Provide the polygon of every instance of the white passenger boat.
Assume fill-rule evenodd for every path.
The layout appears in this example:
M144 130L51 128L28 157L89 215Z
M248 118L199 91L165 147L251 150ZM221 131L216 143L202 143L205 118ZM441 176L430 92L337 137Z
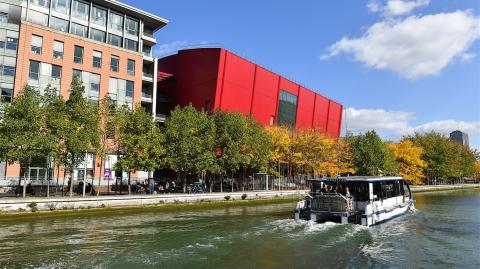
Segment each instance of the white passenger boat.
M371 226L386 221L403 214L409 210L414 208L414 202L408 182L400 177L348 177L346 178L329 178L315 179L309 181L311 189L305 200L299 202L295 211L295 219L298 220L302 219L316 221L332 221L344 224L350 223L359 224L366 226Z

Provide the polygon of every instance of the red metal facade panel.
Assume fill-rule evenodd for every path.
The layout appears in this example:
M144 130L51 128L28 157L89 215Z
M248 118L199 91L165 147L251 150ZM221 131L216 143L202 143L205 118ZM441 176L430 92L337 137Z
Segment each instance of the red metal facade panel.
M256 72L254 89L254 93L251 111L252 115L263 125L270 125L271 118L276 119L277 115L277 102L278 84L279 76L261 67L257 67Z
M294 95L298 96L299 89L299 85L287 79L282 77L280 81L280 89L288 92L293 94Z
M316 94L313 92L303 87L300 87L298 98L298 106L297 111L296 128L312 128L313 118L314 112L315 98Z
M256 65L240 57L229 52L227 52L224 70L223 82L220 105L220 108L227 111L237 111L247 115L250 113L251 107L251 102L254 86L255 66Z
M315 128L322 132L326 132L327 128L328 115L329 109L329 99L326 98L320 95L316 95L315 106L314 116L313 123L314 128Z
M330 136L334 137L338 137L339 135L339 124L341 121L342 110L342 106L336 102L330 101L330 107L328 115L328 124L326 133Z
M215 96L215 91L217 83L220 52L220 49L208 49L204 50L188 50L180 51L177 56L176 72L174 75L176 79L176 88L172 97L172 101L181 106L185 106L190 103L198 109L204 108L207 103L213 104ZM162 66L160 63L159 68Z

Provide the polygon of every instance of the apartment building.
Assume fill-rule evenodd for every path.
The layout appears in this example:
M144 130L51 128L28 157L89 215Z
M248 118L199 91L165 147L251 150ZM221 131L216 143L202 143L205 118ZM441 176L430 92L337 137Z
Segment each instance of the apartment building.
M155 72L157 63L152 54L152 48L157 42L153 34L169 22L165 19L114 0L0 0L0 92L3 102L10 102L24 85L28 84L42 93L48 84L57 89L62 96L68 97L71 82L74 76L82 79L86 90L85 96L97 102L108 95L120 105L126 104L131 107L140 104L149 112L155 115L157 72ZM114 155L107 163L104 169L99 168L93 156L88 156L86 163L75 172L75 177L83 177L86 171L87 176L97 176L111 169L116 160ZM0 167L0 177L19 177L20 167L3 163ZM40 161L37 168L33 167L30 173L32 177L42 178L46 171L44 162Z

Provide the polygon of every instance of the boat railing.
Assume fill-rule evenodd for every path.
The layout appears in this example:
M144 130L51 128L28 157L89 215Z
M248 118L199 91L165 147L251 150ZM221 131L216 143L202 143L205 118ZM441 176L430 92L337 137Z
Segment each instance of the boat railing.
M316 211L337 212L353 212L353 201L351 197L345 197L344 195L337 193L314 193L312 196L315 198L311 200L311 209Z

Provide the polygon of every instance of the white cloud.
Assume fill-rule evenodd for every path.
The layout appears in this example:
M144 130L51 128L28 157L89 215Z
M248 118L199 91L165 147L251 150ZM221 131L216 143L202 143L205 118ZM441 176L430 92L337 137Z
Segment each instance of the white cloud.
M365 132L370 130L383 131L394 131L403 130L409 127L409 122L413 117L415 113L399 111L388 111L381 109L362 109L348 108L345 112L343 121L349 132Z
M347 108L344 114L343 123L343 127L346 127L348 132L357 133L364 133L371 130L374 130L378 132L383 132L388 134L388 139L396 139L400 138L404 135L414 134L416 132L421 133L425 133L433 131L447 135L453 131L460 130L467 133L472 136L476 135L480 135L480 121L459 121L451 119L449 120L441 120L429 122L415 126L411 122L415 117L415 113L402 111L388 111L381 109L363 109Z
M456 58L462 59L467 55L472 55L468 51L474 42L480 38L480 18L473 15L470 10L422 16L411 16L404 19L389 19L373 24L360 38L349 38L345 37L329 47L328 52L319 58L326 59L342 53L351 54L355 61L362 62L368 67L376 69L392 71L403 77L411 80L432 75L436 75Z
M154 55L155 57L164 56L171 53L183 48L184 47L187 45L187 41L182 41L175 41L170 43L164 44L159 45L155 46L154 51Z
M438 121L434 121L417 126L413 127L413 131L421 133L429 132L433 131L444 134L448 134L455 130L460 130L466 133L473 134L480 133L480 122L471 122L451 120L442 120Z
M372 0L368 3L367 8L372 12L379 12L383 15L387 17L392 16L398 16L410 14L413 10L417 8L422 7L429 5L430 0L387 0L384 4L379 0Z

